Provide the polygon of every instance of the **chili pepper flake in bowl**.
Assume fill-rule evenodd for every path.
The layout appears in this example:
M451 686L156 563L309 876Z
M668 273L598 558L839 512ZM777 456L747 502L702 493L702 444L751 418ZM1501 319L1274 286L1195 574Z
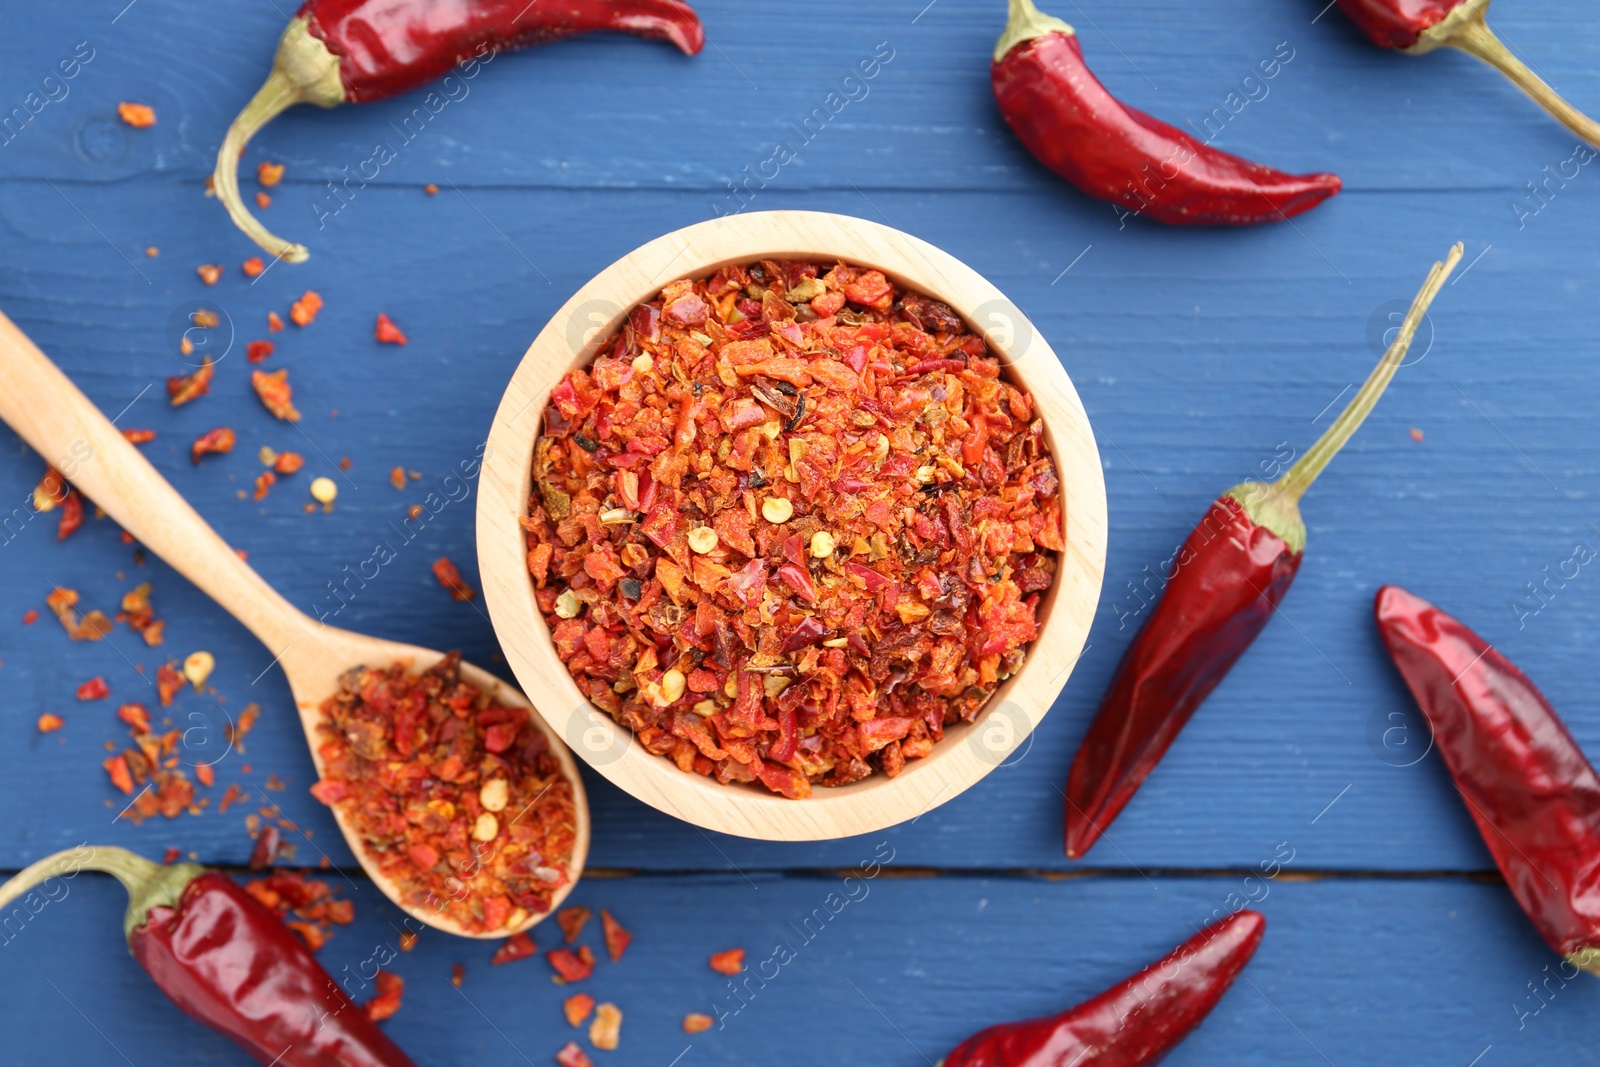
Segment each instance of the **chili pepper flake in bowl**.
M570 372L553 389L533 458L533 495L524 518L530 575L558 654L587 698L630 730L647 750L718 782L754 782L791 799L879 774L894 778L909 760L927 756L952 724L974 721L997 686L1022 666L1065 543L1062 489L1032 395L1005 379L1000 360L949 306L893 284L881 271L834 263L762 261L671 284L632 312L589 367Z
M322 779L310 790L317 799L335 808L368 846L370 862L394 883L406 904L439 912L472 933L486 933L523 926L530 915L549 911L554 894L567 884L577 834L574 792L544 734L533 726L525 709L497 705L489 694L459 678L460 654L452 652L431 669L412 675L403 664L350 671L341 679L339 691L322 705Z

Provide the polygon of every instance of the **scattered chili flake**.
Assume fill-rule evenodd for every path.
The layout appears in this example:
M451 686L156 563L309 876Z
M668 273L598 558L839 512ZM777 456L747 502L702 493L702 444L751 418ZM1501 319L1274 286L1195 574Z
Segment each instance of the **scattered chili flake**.
M44 713L39 716L36 722L37 729L41 733L49 733L61 729L64 725L64 720L58 715L51 713Z
M303 468L304 464L303 456L294 452L286 452L278 454L273 466L277 474L289 475L297 472Z
M191 325L202 328L216 328L220 323L220 317L216 312L206 308L200 308L190 314Z
M272 197L264 191L257 191L255 194L255 200L258 207L263 210L269 208L272 202Z
M123 429L122 433L125 439L133 445L141 445L155 439L156 431L145 429Z
M258 475L254 482L253 499L257 501L263 500L267 495L271 487L276 481L276 475L271 471L265 471Z
M742 947L714 953L710 958L709 965L712 970L718 973L726 975L737 975L743 970L745 951Z
M169 377L167 384L171 406L180 406L208 393L214 374L214 365L209 355L203 357L202 365L191 375L184 377Z
M398 939L398 946L402 952L409 952L413 950L418 942L419 938L418 934L412 931L407 930L402 932Z
M403 467L394 467L390 473L390 484L397 490L403 490L407 484L405 471Z
M287 380L288 368L282 368L275 372L253 371L251 375L251 384L264 406L278 419L292 422L300 420L300 414L292 404L292 389Z
M232 805L246 796L236 783L231 782L218 804L218 814L225 814Z
M37 611L33 609L29 609L23 614L22 621L23 625L31 625L38 621L39 615Z
M1409 435L1413 441L1419 443L1424 440L1424 434L1422 430L1413 426L1409 431Z
M428 183L424 188L425 194L430 196L437 195L439 188L435 183Z
M337 898L330 883L306 877L300 872L277 868L264 876L246 881L243 888L259 902L277 915L299 934L312 951L318 951L326 942L333 926L349 925L355 919L353 902Z
M463 965L459 963L452 963L451 984L459 989L463 983L465 974L465 970Z
M249 868L253 871L264 870L276 861L281 842L280 830L275 826L268 825L257 835L249 862Z
M169 662L157 668L156 683L160 705L164 707L169 707L177 693L182 690L185 683L185 678L179 671L175 662Z
M656 298L634 309L589 367L571 372L554 387L532 461L534 490L526 517L528 567L560 657L587 698L628 727L646 750L721 782L755 782L788 798L903 769L906 761L928 755L950 725L975 720L1001 681L1018 671L1037 632L1039 603L1053 584L1064 543L1063 493L1032 396L1005 379L998 357L946 304L895 287L881 272L837 264L762 261L667 285Z
M491 959L491 966L499 966L534 956L537 952L536 942L525 932L519 932L506 939L497 949Z
M159 249L155 246L147 246L145 253L147 257L152 258L159 256Z
M269 340L259 339L249 341L246 346L246 360L251 363L261 363L274 354L275 344Z
M148 710L142 703L129 703L120 706L116 712L118 719L129 725L135 737L152 732Z
M94 641L105 637L112 629L112 622L101 610L95 609L81 617L75 608L80 597L75 590L56 586L46 598L47 605L58 618L71 639Z
M179 350L180 354L186 357L192 354L194 347L192 340L186 335L180 339Z
M406 336L389 318L385 313L380 312L377 316L375 328L375 337L378 342L402 345L406 345L408 341Z
M458 601L471 601L476 597L476 591L466 584L462 578L457 567L446 557L441 557L432 566L433 573L440 585L450 591L452 598Z
M58 541L64 541L80 528L84 521L84 512L82 498L75 490L70 490L62 503L57 532Z
M220 280L224 269L221 264L203 264L196 268L196 272L205 285L209 286L214 285Z
M104 678L100 676L96 676L77 686L76 696L79 701L87 701L103 699L109 696L110 690Z
M113 785L120 791L126 795L131 795L133 791L133 782L131 770L125 755L116 755L105 760L102 765L107 772Z
M125 623L143 638L148 647L156 647L164 643L164 621L155 619L150 601L151 583L142 583L123 595L120 610L116 617L116 621Z
M566 1019L570 1026L575 1028L588 1018L594 1007L596 1002L592 996L586 993L579 993L565 999L563 1003L563 1009Z
M560 948L547 951L547 959L559 980L563 983L582 981L590 977L593 969L592 954L587 962L578 954L569 949Z
M275 187L282 179L285 168L284 164L262 161L257 165L257 179L259 184L266 188Z
M147 105L129 102L120 102L117 107L117 112L121 120L127 125L134 128L147 128L156 124L156 114L153 108Z
M280 332L284 327L284 322L276 311L269 311L267 316L269 332Z
M633 935L618 923L606 909L601 909L601 918L605 942L610 959L614 962L619 961L631 943Z
M242 272L248 277L254 278L260 275L264 272L265 268L263 261L260 256L253 256L242 262Z
M169 847L165 850L162 863L169 866L177 862L182 857L182 850L176 847Z
M590 918L592 913L587 907L576 906L562 909L556 917L565 941L569 945L575 942L580 935L582 930Z
M420 505L411 505L407 510L407 516L409 520L416 520L422 516L424 508Z
M606 1002L597 1006L589 1032L590 1041L598 1049L609 1051L618 1048L620 1036L620 1028L623 1018L621 1010L614 1003Z
M208 454L225 454L233 450L236 440L235 432L229 427L220 427L208 432L197 439L191 446L192 459L195 464L199 463L202 456Z
M682 1024L682 1029L689 1034L698 1034L711 1028L715 1021L708 1015L696 1012L685 1015Z
M380 969L375 978L375 982L378 995L365 1005L366 1014L374 1021L381 1021L391 1017L400 1009L404 986L403 978L395 974Z
M434 909L470 932L487 933L522 926L530 915L549 911L553 895L570 881L569 865L575 840L573 788L527 710L495 704L491 695L460 679L460 653L449 653L428 671L409 675L404 664L349 672L341 680L340 690L323 704L318 746L325 777L311 788L316 799L336 808L368 848L368 862L396 884L402 903ZM498 779L506 781L505 803L498 816L483 799L486 784ZM475 871L468 894L459 893L459 871Z
M291 307L290 318L298 327L306 327L312 323L323 305L322 299L318 293L312 290L307 290L299 300L295 301Z
M559 1067L593 1067L593 1062L576 1042L570 1041L555 1054L555 1059Z
M71 491L63 476L53 467L47 467L39 482L32 493L32 503L35 511L45 513L55 510L67 497Z
M210 764L203 763L195 765L195 772L196 778L203 786L210 787L214 785L215 779L214 767Z

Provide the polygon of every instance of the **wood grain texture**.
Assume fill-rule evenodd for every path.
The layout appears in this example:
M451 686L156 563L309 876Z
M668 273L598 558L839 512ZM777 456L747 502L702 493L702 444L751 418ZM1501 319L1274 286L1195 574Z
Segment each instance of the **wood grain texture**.
M1600 444L1595 437L1600 181L1563 130L1469 56L1391 56L1369 46L1321 0L1158 1L1053 7L1080 27L1089 60L1113 92L1179 125L1210 113L1284 40L1296 55L1214 143L1285 168L1338 170L1347 191L1286 227L1181 233L1127 220L1063 187L1013 143L994 110L985 69L1004 5L977 0L776 6L701 1L712 47L691 61L649 42L594 37L497 60L319 229L315 207L421 100L282 116L244 158L289 164L266 221L314 250L310 264L246 280L237 264L255 251L201 190L223 128L264 74L283 17L269 6L157 0L92 4L17 6L0 37L0 110L10 110L84 39L96 58L0 152L0 305L104 411L161 434L143 452L296 608L346 629L464 654L510 681L481 605L452 602L428 571L445 554L475 583L472 463L527 343L585 280L645 240L730 207L726 182L757 166L880 40L896 56L750 204L845 213L891 225L951 252L1016 302L1063 362L1098 433L1110 516L1105 594L1073 680L1018 757L924 819L862 840L776 844L701 833L587 773L595 828L593 866L723 873L580 886L650 935L616 974L637 983L617 1062L670 1063L681 1006L661 995L716 947L733 916L751 949L813 892L767 904L792 878L754 872L856 865L887 839L900 866L1062 870L1059 782L1162 564L1216 493L1317 436L1332 402L1371 367L1390 302L1406 300L1439 250L1462 238L1467 258L1431 313L1432 343L1402 371L1370 420L1305 500L1309 555L1278 619L1193 721L1093 856L1124 878L1027 883L1011 896L930 881L836 942L826 963L712 1056L710 1039L682 1063L759 1061L776 1036L817 1061L862 1048L871 1063L923 1062L837 974L842 969L933 1058L973 1026L1083 996L1165 950L1227 893L1186 870L1251 869L1290 840L1298 868L1388 873L1383 879L1285 884L1269 902L1262 989L1336 1064L1467 1063L1587 1062L1594 1007L1577 985L1519 1028L1513 1009L1549 960L1501 888L1431 875L1491 869L1466 811L1427 742L1369 621L1372 592L1396 580L1468 622L1534 677L1590 752L1600 752L1593 669L1600 586L1590 565L1560 577L1577 544L1600 547ZM264 646L163 563L139 563L108 520L57 546L52 516L17 515L44 462L0 429L0 806L0 869L88 839L242 864L246 812L273 803L301 827L297 859L356 868L327 812L304 791L315 779L288 685ZM235 1062L233 1051L173 1016L121 956L109 886L88 920L54 918L45 949L0 951L11 1062L123 1062L37 974L44 971L137 1062ZM174 708L195 760L221 744L222 711L261 702L262 721L216 780L250 790L250 807L130 827L98 763L125 736L114 702L150 698L154 666L202 647L216 654L219 703ZM424 939L408 1005L391 1025L425 1062L523 1063L436 974L456 957L481 971L488 949ZM1497 0L1490 21L1572 102L1600 110L1600 17L1586 7L1547 0ZM52 619L17 625L59 583L103 609L148 579L168 644L148 650L124 627L98 645L71 644ZM308 287L328 300L314 327L273 335L305 416L296 431L270 418L250 393L241 348ZM1326 1063L1263 1003L1248 1029L1221 1013L1169 1062ZM174 325L205 300L225 314L214 395L178 410L160 400L164 377L184 372ZM561 1034L546 976L501 973L485 1013L516 1040ZM260 503L246 500L261 445L304 452L309 464ZM309 476L337 477L342 456L353 460L333 514L303 514ZM238 430L236 453L192 468L188 443L220 424ZM158 126L128 131L113 116L119 99L155 104ZM402 918L364 886L359 920L376 934ZM412 338L404 349L371 340L375 313L386 310ZM113 684L112 702L78 705L72 690L94 673ZM207 289L193 275L198 263L224 263L227 278ZM32 722L44 710L64 715L66 729L41 737ZM395 555L372 579L360 574L380 543ZM402 493L387 484L394 465L423 474ZM1244 1011L1243 985L1218 1010ZM540 1063L557 1041L523 1049Z
M477 543L487 605L507 657L535 707L595 771L653 808L700 827L763 841L829 840L872 832L922 817L1012 758L1056 701L1080 656L1099 598L1104 571L1106 521L1104 484L1093 432L1077 394L1047 342L1001 292L954 257L900 231L863 220L823 212L753 212L705 222L661 236L628 253L578 290L540 331L511 378L492 424L479 483ZM878 774L848 787L818 790L801 802L786 800L757 783L727 785L689 773L634 743L631 734L585 699L558 656L527 571L527 538L519 522L532 495L531 462L552 388L576 366L586 366L636 307L676 277L703 278L723 267L767 258L849 263L883 270L896 285L941 300L983 334L1008 377L1033 397L1061 483L1067 529L1057 577L1040 604L1040 630L1021 669L997 687L979 719L950 729L933 751L892 779Z

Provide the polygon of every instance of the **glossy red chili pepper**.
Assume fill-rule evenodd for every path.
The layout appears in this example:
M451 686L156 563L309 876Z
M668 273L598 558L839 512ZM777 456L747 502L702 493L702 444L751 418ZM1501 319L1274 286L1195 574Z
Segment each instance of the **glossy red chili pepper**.
M1468 627L1428 602L1396 586L1384 586L1375 597L1375 617L1386 648L1431 726L1434 741L1508 887L1549 945L1576 965L1600 974L1600 778L1546 698L1519 669Z
M1600 125L1566 102L1494 35L1485 22L1489 0L1337 0L1339 7L1376 45L1416 56L1443 47L1452 47L1473 55L1501 72L1571 131L1593 144L1600 145Z
M1430 272L1391 345L1350 404L1305 454L1274 483L1244 482L1216 500L1174 557L1173 572L1158 603L1125 653L1072 764L1064 796L1066 854L1070 859L1082 857L1131 799L1189 719L1265 627L1293 581L1302 560L1306 531L1299 510L1299 498L1364 421L1402 362L1419 321L1463 254L1459 243Z
M1031 0L1010 0L1010 18L997 46L991 71L995 97L1008 124L1036 159L1086 193L1161 222L1188 225L1243 225L1287 219L1311 208L1339 191L1341 180L1334 174L1292 175L1210 147L1178 129L1120 102L1106 90L1086 66L1075 31L1067 23L1039 12Z
M129 892L130 901L124 924L132 954L167 996L192 1018L229 1036L261 1064L279 1067L415 1067L413 1061L378 1028L275 915L225 875L191 864L161 866L119 848L81 846L34 863L0 888L0 907L52 878L72 877L86 869L113 874Z
M465 79L476 76L477 68L500 53L603 29L670 41L687 54L697 54L704 45L704 28L692 8L681 0L383 0L306 0L281 36L273 66L263 86L234 121L220 147L213 179L214 190L237 226L267 251L290 262L303 262L310 253L302 246L274 236L251 215L239 195L236 172L239 155L254 133L283 110L302 102L326 108L381 99L417 89L459 66Z
M1138 1067L1158 1062L1204 1020L1251 958L1265 933L1265 917L1252 910L1242 910L1204 929L1161 960L1088 1001L1055 1016L999 1025L975 1034L945 1057L942 1067Z

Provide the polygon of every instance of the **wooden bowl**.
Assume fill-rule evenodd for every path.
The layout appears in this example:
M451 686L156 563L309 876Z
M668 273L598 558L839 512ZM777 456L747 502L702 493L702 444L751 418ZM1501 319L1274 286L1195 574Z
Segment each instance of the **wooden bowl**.
M1047 342L993 285L947 253L892 228L850 217L805 211L774 211L737 215L692 225L649 242L603 270L565 303L531 345L506 388L488 439L479 486L477 541L484 590L493 625L516 676L537 710L577 754L608 780L647 804L703 828L765 840L820 840L865 833L910 820L951 799L1008 760L1056 700L1086 641L1103 581L1107 525L1104 483L1094 435L1076 391ZM570 370L588 364L634 306L656 296L666 283L763 258L840 261L881 270L897 284L943 301L985 336L1013 381L1033 394L1043 419L1066 502L1067 544L1054 586L1043 599L1041 628L1022 669L1000 686L975 722L951 727L927 757L909 761L895 779L877 774L845 787L816 789L808 799L788 800L756 784L725 784L687 772L633 742L629 731L586 701L557 655L526 567L527 546L519 521L530 499L532 456L551 388Z

